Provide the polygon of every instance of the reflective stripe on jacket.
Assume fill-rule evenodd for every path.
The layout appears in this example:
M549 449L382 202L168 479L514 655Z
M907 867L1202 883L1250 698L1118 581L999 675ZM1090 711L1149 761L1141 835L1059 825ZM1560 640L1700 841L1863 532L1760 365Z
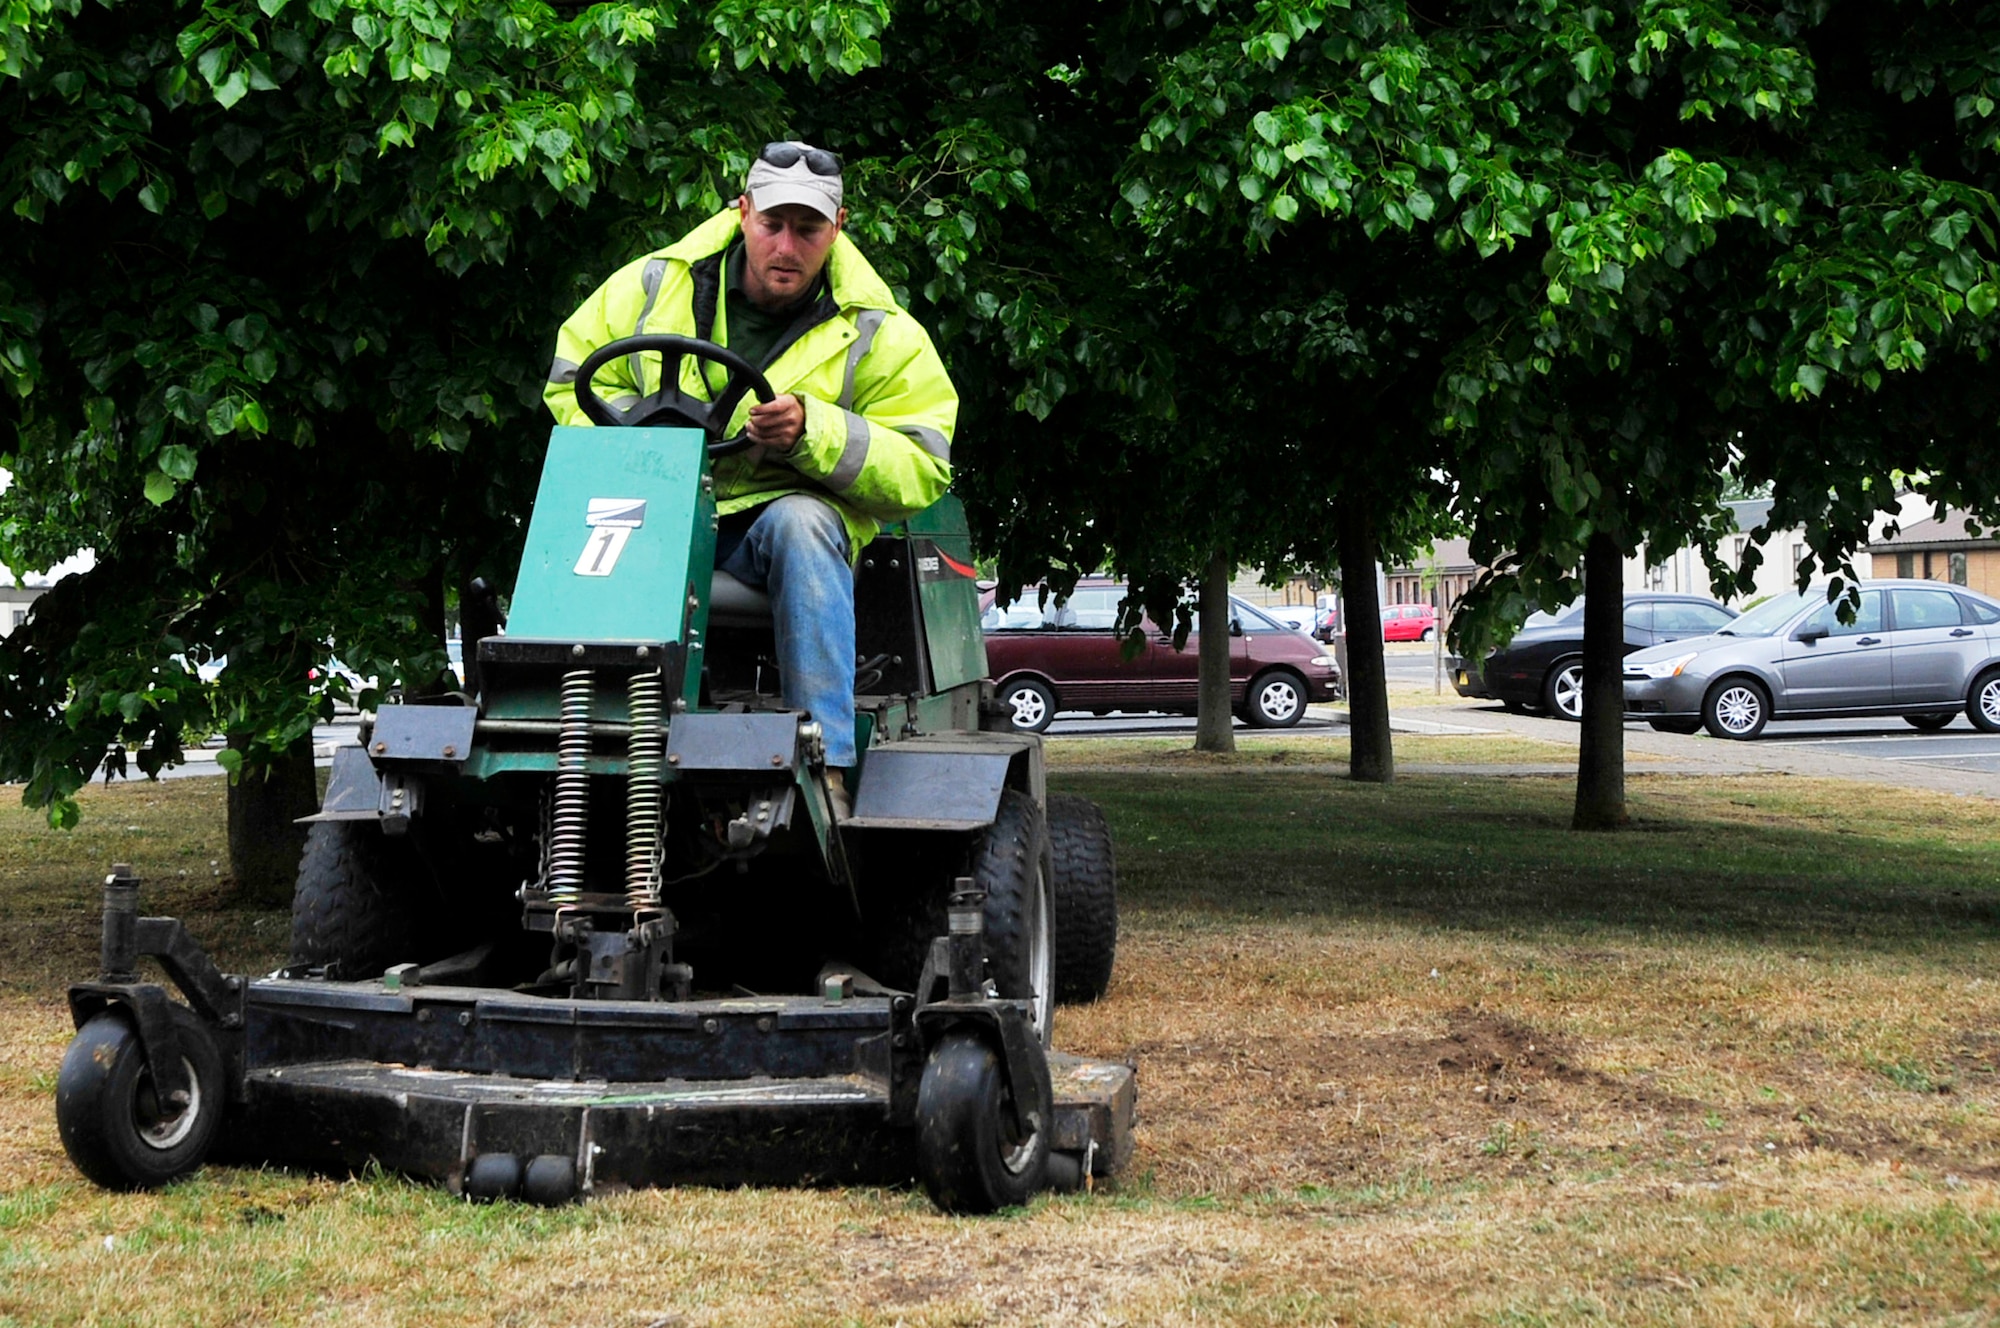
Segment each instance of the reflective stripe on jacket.
M846 525L853 558L885 522L902 519L931 505L947 490L951 475L949 451L957 414L958 398L926 330L901 307L856 247L842 233L830 251L826 271L837 312L788 345L764 371L775 394L799 393L807 412L804 435L788 454L758 448L715 462L717 510L727 516L796 491L832 498ZM593 350L619 338L644 333L695 334L693 264L725 251L740 229L734 209L711 218L672 246L637 259L608 278L561 327L544 398L559 424L589 425L576 403L573 384L579 366ZM661 357L650 353L609 363L596 373L596 392L613 405L625 405L657 388ZM725 382L721 368L684 357L679 374L681 390L708 400ZM727 345L726 300L718 300L714 341ZM727 432L740 431L755 397L747 394Z

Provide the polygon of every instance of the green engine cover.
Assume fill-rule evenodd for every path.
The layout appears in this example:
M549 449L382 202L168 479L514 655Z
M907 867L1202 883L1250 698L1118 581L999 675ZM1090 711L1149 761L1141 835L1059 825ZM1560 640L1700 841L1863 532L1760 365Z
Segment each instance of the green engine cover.
M715 546L715 512L703 433L685 428L616 429L558 426L552 432L508 618L508 636L522 639L604 643L690 642L702 632ZM699 607L696 620L689 622L690 596Z

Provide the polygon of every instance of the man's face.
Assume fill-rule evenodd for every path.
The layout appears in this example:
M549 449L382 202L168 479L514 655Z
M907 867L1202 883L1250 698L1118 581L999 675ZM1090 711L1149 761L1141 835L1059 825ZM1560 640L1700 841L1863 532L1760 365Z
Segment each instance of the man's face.
M783 204L767 212L754 209L747 194L740 199L740 223L746 251L745 289L752 302L763 308L781 308L798 300L817 280L845 220L846 210L841 209L837 220L829 221L823 214L801 204Z

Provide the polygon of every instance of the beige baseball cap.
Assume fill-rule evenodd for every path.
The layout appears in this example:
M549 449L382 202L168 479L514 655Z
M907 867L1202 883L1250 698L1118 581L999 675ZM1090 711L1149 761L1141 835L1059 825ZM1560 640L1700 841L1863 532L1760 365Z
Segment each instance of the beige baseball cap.
M832 152L798 141L767 143L749 170L745 188L754 209L765 212L786 204L799 204L815 210L831 221L838 221L843 195L840 158Z

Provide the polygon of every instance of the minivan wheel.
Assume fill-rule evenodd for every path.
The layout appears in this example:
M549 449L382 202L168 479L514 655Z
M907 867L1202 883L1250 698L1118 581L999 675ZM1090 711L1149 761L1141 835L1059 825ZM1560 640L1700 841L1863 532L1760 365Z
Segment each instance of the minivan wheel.
M1939 714L1930 712L1929 714L1908 714L1903 717L1910 726L1922 732L1932 732L1940 730L1948 726L1956 716L1950 713Z
M1729 678L1717 683L1708 693L1703 704L1703 725L1716 738L1746 740L1759 736L1768 721L1770 713L1770 700L1761 685L1749 678Z
M1056 701L1051 691L1044 684L1032 679L1017 679L1001 691L999 702L1012 728L1020 732L1040 733L1048 728L1056 711Z
M1969 694L1966 708L1968 716L1976 727L1985 732L2000 732L2000 667L1983 672L1975 682Z
M1543 688L1543 705L1552 717L1578 723L1581 718L1582 667L1580 659L1572 658L1559 663L1546 675Z
M1266 728L1280 728L1295 725L1304 714L1307 701L1304 683L1293 674L1278 669L1253 681L1247 700L1246 717L1253 726Z

